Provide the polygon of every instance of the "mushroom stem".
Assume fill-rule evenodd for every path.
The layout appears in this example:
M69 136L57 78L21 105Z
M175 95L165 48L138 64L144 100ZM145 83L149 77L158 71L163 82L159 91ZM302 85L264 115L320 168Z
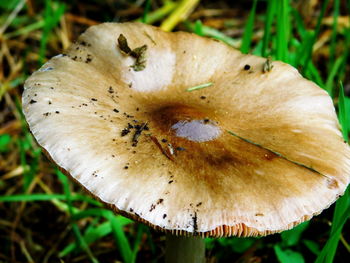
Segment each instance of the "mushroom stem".
M205 246L204 239L200 237L191 237L177 236L170 234L166 234L166 248L165 263L205 263Z

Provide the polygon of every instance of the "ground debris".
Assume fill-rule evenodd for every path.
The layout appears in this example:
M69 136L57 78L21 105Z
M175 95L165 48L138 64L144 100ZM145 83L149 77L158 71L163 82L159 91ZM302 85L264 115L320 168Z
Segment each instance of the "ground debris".
M151 140L155 143L155 144L161 151L169 160L174 161L174 156L173 152L171 152L169 147L165 148L164 149L162 145L161 145L156 137L152 135L150 135ZM168 147L168 144L167 145Z
M129 55L134 58L135 58L135 64L131 66L134 70L135 71L142 71L146 66L146 55L147 45L143 45L134 49L131 49L128 44L126 37L122 34L120 34L118 38L118 45L123 54L128 55Z
M146 121L145 124L144 122L141 126L139 125L135 125L134 127L136 130L133 137L132 142L133 142L132 145L134 147L136 147L138 143L138 139L141 134L143 130L148 130L147 123Z
M271 58L272 57L268 56L264 64L263 65L263 73L269 72L271 71L273 67Z

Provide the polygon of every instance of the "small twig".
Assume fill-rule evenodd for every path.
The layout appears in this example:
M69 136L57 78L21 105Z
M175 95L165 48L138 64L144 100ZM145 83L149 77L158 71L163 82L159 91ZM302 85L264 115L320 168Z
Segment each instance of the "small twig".
M154 136L150 135L151 140L152 140L161 151L169 160L174 161L174 159L172 155L166 150L165 150L159 142L157 138Z
M149 38L151 42L155 45L157 45L153 38L145 31L144 30L144 34L145 34L147 38Z
M8 172L1 177L2 180L7 180L12 178L18 176L22 175L23 173L30 170L30 169L29 165L20 165L18 166L12 170Z
M34 261L29 252L27 248L26 247L25 242L26 241L22 240L19 242L21 250L26 259L28 263L34 263Z
M350 245L349 244L345 239L344 237L341 233L340 238L340 239L342 243L348 252L350 253Z
M66 13L68 14L65 14L66 19L72 22L75 22L84 25L91 26L99 24L99 22L87 18L82 16L78 16L70 13Z

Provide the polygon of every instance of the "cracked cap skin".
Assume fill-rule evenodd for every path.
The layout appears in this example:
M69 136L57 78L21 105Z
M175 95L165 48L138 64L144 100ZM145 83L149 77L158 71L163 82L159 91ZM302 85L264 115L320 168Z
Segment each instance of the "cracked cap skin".
M319 213L343 194L350 180L350 148L343 140L332 101L325 91L301 76L296 69L284 63L276 61L266 70L266 59L244 54L220 42L183 32L167 33L151 26L135 23L105 23L88 29L64 54L52 58L26 81L23 96L23 110L31 131L39 144L56 164L90 193L117 212L162 230L180 235L221 236L253 236L270 234L289 229ZM118 44L119 35L124 36L131 51L138 48L138 54L123 52ZM192 88L211 82L203 88Z

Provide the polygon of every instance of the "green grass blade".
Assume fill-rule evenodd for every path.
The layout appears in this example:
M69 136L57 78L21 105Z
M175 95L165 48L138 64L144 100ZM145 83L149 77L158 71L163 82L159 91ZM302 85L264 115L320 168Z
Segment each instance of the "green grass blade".
M9 147L8 147L10 144L11 140L11 136L8 134L1 134L0 137L0 153L8 152L9 151Z
M18 5L20 1L21 0L8 0L6 1L0 1L0 8L4 9L8 11L10 11L16 7L16 5Z
M112 225L110 221L111 216L114 216L112 212L108 210L104 209L89 209L76 214L73 217L74 220L77 220L88 217L105 217L108 221L101 224L96 227L91 227L84 233L83 237L85 241L88 245L93 243L102 238L112 233ZM59 256L62 257L66 256L71 253L75 251L79 250L79 246L75 243L71 243L59 252ZM120 216L116 216L116 220L117 220L120 227L123 227L133 222L133 221L127 218Z
M325 84L318 70L315 65L311 62L309 62L307 67L308 67L306 72L305 70L305 76L317 83L321 88L326 89Z
M152 234L150 230L150 228L146 227L145 226L144 230L146 234L147 238L147 242L151 251L151 253L154 257L156 252L156 247L152 238Z
M40 29L44 27L44 21L38 21L34 23L26 26L21 27L14 31L9 33L4 34L4 37L8 39L11 38L17 37L22 35L26 35L33 31Z
M161 29L165 31L172 31L173 29L178 23L183 21L195 7L199 4L200 0L182 0L178 1L178 4L171 14L165 19L163 21L160 26Z
M347 63L349 56L350 52L349 48L345 48L342 53L341 56L343 56L343 62L340 67L337 76L338 74L338 80L344 80L345 78L346 69L349 63ZM345 28L343 32L343 36L345 37L345 47L350 47L350 26L346 28ZM350 1L348 1L348 14L350 14ZM349 18L349 26L350 24L350 16L348 16Z
M330 237L323 248L320 254L316 259L315 263L332 263L334 258L335 253L337 249L338 244L341 232L344 225L350 216L350 191L348 188L343 197L338 200L336 206L336 210L334 214L334 220L332 224L331 234Z
M21 125L24 136L20 137L16 142L19 150L19 154L21 166L24 168L23 179L23 192L27 192L28 188L35 176L38 171L39 167L39 163L41 155L41 150L34 141L33 137L29 131L21 107L21 103L17 97L15 100L16 109L17 113L20 118Z
M29 167L29 170L32 170L33 167L27 165L27 159L26 150L28 150L30 146L26 140L22 138L19 138L17 141L17 145L19 150L19 154L20 162L22 167ZM30 177L30 172L26 169L23 174L23 192L26 192L29 186L31 180L33 179L31 175Z
M297 48L296 53L296 61L294 61L294 65L299 66L304 64L304 60L307 59L308 55L307 55L309 51L308 48L309 45L312 45L313 41L313 35L314 33L310 31L305 31L301 38L301 43L299 47ZM309 66L310 62L308 65L308 68L304 70L304 72L312 70Z
M295 23L295 28L300 36L303 38L308 31L307 30L305 26L304 21L302 17L298 11L294 8L292 8L291 11L291 15Z
M80 230L78 226L74 221L70 224L72 225L72 229L77 241L77 244L85 251L89 258L92 263L97 263L99 262L92 253L83 236L82 235ZM72 217L74 215L74 211L71 198L71 194L69 184L69 182L67 178L64 174L59 171L56 172L56 173L59 180L62 184L65 195L67 200L69 211Z
M110 219L110 218L115 216L111 211L106 209L100 208L92 208L79 212L81 213L74 214L73 219L75 220L79 220L84 218L93 216L94 217L103 217L106 219ZM124 226L134 222L130 219L126 218L122 216L116 216L120 225L124 227Z
M202 23L200 30L201 30L200 33L202 36L206 36L211 37L215 39L219 40L227 44L228 45L235 47L238 47L240 42L239 40L234 39L215 29L204 25ZM198 31L198 23L197 25L194 23L185 22L185 25L188 30L194 32Z
M112 232L114 236L118 247L124 262L133 262L134 255L133 254L128 240L123 230L123 227L128 224L133 222L133 221L124 217L114 215L114 213L106 209L94 208L96 209L89 209L81 212L73 216L73 220L78 220L83 218L92 216L103 217L109 220Z
M348 121L348 115L350 118L350 112L347 112L348 108L350 105L347 105L348 100L347 102L344 92L344 89L342 83L340 83L339 96L338 109L339 107L339 121L341 125L342 129L342 133L344 138L347 143L349 140L348 133L349 135L350 124Z
M143 224L139 224L137 230L136 237L134 243L132 254L132 262L136 262L138 252L140 248L141 240L142 242L142 237L145 232L145 226Z
M254 245L257 241L257 240L258 239L249 237L245 238L232 237L230 238L224 238L212 239L213 242L216 243L220 244L223 247L230 247L233 252L241 254L245 252ZM210 245L210 243L207 240L207 245L211 246Z
M262 52L263 43L263 39L259 40L258 42L255 46L251 52L251 54L259 56L261 56Z
M194 33L200 36L204 36L203 29L203 25L201 21L200 20L196 20L195 24L194 25Z
M136 22L142 22L148 24L152 24L156 22L161 20L175 9L177 5L177 3L170 1L165 1L164 5L156 10L147 14L147 15L143 20L143 17L136 20Z
M274 246L274 250L279 262L282 263L304 263L305 261L302 255L298 252L296 252L290 249L285 249L285 250L280 247L278 244Z
M283 245L288 247L290 246L294 246L298 244L300 240L301 236L306 229L307 229L309 225L309 221L305 221L307 222L302 223L290 230L282 232L281 234L282 242L283 240Z
M12 23L16 18L23 7L25 3L25 1L23 0L19 1L18 1L10 14L9 14L4 22L0 24L0 35L4 35L3 34L6 30Z
M336 204L332 222L330 237L322 250L320 254L317 258L316 263L332 263L337 249L341 233L343 227L350 215L350 188L345 192L344 196L339 199ZM348 141L348 134L350 122L349 123L350 115L350 99L346 98L344 94L344 90L342 84L340 84L339 103L339 119L342 129L344 140Z
M276 14L276 0L269 0L267 6L267 11L265 15L265 23L263 40L262 44L261 55L265 58L268 54L267 50L269 41L270 39L272 28L272 26L273 20Z
M342 56L338 58L333 65L327 79L325 87L326 87L326 90L332 98L334 95L334 88L333 90L334 84L334 80L339 72L341 67L344 63L345 56Z
M146 0L144 11L142 17L142 23L146 23L148 15L150 10L151 4L151 0Z
M20 195L16 195L0 196L0 202L24 202L43 201L50 201L54 199L65 200L66 198L66 196L61 194L24 194Z
M344 224L346 222L342 222L342 215L346 212L343 212L349 209L350 209L350 198L349 191L346 191L343 197L342 197L338 200L336 205L332 223L331 234L332 235L334 235L336 232L337 227Z
M248 53L250 49L253 36L254 22L256 13L257 1L258 0L254 0L253 3L253 5L248 18L244 31L243 37L242 44L240 49L242 53Z
M310 40L310 45L309 45L307 50L305 59L303 63L303 71L307 70L308 66L309 62L310 64L310 59L312 55L313 46L320 32L322 21L324 17L329 1L330 0L324 0L322 4L322 6L320 14L318 18L314 34L314 35L311 42Z
M124 262L128 263L132 263L133 261L133 254L129 242L117 217L112 214L109 219L113 233L114 237L115 238L117 247L118 247Z
M316 242L311 240L305 239L302 241L305 246L314 254L317 256L321 253L321 251L319 247L319 244Z
M24 181L24 188L26 192L28 189L39 169L39 164L41 152L41 149L37 149L33 151L32 150L33 157L30 164L30 169L26 172L24 172L24 178L23 183Z
M99 263L99 261L95 258L85 240L81 233L79 228L77 224L75 223L72 224L73 233L74 233L80 247L86 252L92 263Z
M288 46L290 33L289 12L289 0L279 0L281 1L277 1L277 22L276 43L276 59L281 60L285 62L287 62Z
M100 226L90 228L89 231L85 232L83 237L87 245L89 245L102 238L108 235L112 232L111 226L109 222L105 222L99 225ZM59 257L64 257L75 251L79 250L79 248L76 243L71 243L68 245L59 252Z
M57 25L60 19L63 14L65 9L65 5L61 3L57 2L54 2L50 0L46 0L45 2L44 21L44 26L42 36L40 41L39 58L39 65L43 64L46 52L47 45L51 32Z
M67 200L67 199L66 195L62 194L20 194L18 195L0 196L0 202L23 202L44 201L51 201L55 199L60 200ZM93 205L101 207L102 205L98 202L91 198L83 195L75 194L70 196L71 201L83 201Z
M90 208L92 209L87 209L78 213L73 215L72 218L77 221L84 218L89 217L103 217L107 219L109 219L110 215L110 211L102 208Z
M211 82L207 83L206 83L191 87L187 89L186 90L186 91L191 92L196 90L201 89L212 86L214 84Z
M332 27L331 42L329 48L329 54L328 65L328 69L330 69L333 64L335 59L336 47L337 30L338 20L340 5L340 1L338 0L334 0L333 8L334 6L333 15L333 22Z
M307 55L309 51L309 45L313 45L313 41L314 33L312 30L307 30L305 25L303 19L298 11L293 8L292 10L291 8L291 13L295 26L297 33L300 37L300 44L297 46L293 46L296 48L295 55L295 60L290 62L292 65L296 67L301 66L299 65L304 65L304 61L307 57ZM291 40L291 44L295 43L299 39L293 38ZM304 72L306 71L305 69Z
M289 52L289 64L295 67L298 67L299 59L300 58L298 52L300 49L301 51L301 44L298 39L297 39L293 37L290 41L290 49L291 49L295 52Z

